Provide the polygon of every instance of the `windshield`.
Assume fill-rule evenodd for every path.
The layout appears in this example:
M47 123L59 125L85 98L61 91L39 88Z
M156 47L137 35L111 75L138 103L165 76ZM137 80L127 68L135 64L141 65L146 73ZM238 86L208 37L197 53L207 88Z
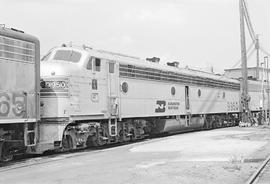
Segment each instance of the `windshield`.
M47 61L51 55L51 52L48 53L44 56L42 57L41 61Z
M56 51L56 52L53 58L55 60L62 60L71 62L75 62L75 63L79 62L79 61L81 57L81 53L80 53L76 51L70 50L60 50Z

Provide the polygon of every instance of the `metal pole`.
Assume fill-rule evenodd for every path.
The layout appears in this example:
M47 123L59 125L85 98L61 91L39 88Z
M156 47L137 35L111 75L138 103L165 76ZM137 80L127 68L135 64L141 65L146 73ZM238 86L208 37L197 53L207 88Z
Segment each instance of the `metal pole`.
M267 99L267 72L266 74L267 70L267 65L265 60L264 63L264 68L263 73L264 77L264 81L263 81L265 84L264 93L265 91L264 104L264 122L265 120L264 124L266 123L267 119L267 110L268 106Z
M269 69L268 60L268 56L266 56L265 55L264 60L266 64L267 80L266 78L267 86L267 116L266 114L267 120L267 124L269 124L269 113L270 105L269 101L270 103L269 96Z
M259 69L260 65L259 67L260 63L260 54L259 56L260 52L259 37L258 33L256 36L256 42L255 46L257 53L257 60L256 75L256 79L259 80Z
M249 119L249 108L248 101L249 103L248 92L247 73L247 64L246 45L245 34L245 30L244 13L243 0L239 0L240 21L240 27L241 45L241 52L242 68L242 72L241 91L241 108L242 118L242 122L246 122L244 123L250 122Z
M264 113L265 115L265 110L264 103L265 105L264 90L264 78L265 72L264 68L265 68L263 61L261 64L262 70L262 86L261 90L262 94L262 99L261 108L263 119L262 117L264 123L266 121L265 117Z

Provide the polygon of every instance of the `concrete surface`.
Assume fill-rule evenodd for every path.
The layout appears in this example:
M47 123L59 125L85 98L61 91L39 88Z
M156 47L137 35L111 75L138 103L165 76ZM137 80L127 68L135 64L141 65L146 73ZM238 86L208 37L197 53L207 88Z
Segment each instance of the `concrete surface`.
M234 127L230 128L188 133L154 139L132 144L100 150L89 150L77 153L55 155L46 157L37 158L33 158L21 163L11 166L0 168L0 183L23 183L27 184L48 183L59 183L71 184L77 183L128 184L138 184L142 183L157 184L163 184L167 183L174 184L207 183L219 183L234 184L244 183L248 178L254 172L261 162L270 152L270 130L268 127L242 128Z

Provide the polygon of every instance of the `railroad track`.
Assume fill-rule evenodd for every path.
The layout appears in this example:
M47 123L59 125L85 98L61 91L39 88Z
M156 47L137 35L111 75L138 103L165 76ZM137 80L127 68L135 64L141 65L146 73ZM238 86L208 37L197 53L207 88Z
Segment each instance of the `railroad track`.
M156 139L156 138L160 138L167 137L183 133L191 133L199 131L209 131L213 129L196 130L190 129L191 130L180 131L168 134L162 134L149 136L148 138L138 140L129 142L125 142L113 144L106 145L99 147L92 147L74 150L69 151L57 152L51 152L47 154L37 155L22 155L14 158L14 160L6 162L0 162L0 173L6 171L16 169L18 168L31 166L54 161L60 160L65 158L74 157L74 156L86 153L92 153L99 152L113 148L121 146L143 142ZM219 127L222 128L230 128L228 127ZM218 129L220 128L215 128Z
M100 147L94 147L75 150L60 152L52 152L47 154L37 155L23 155L18 157L18 158L8 162L0 162L0 173L6 172L6 171L18 169L20 168L33 166L50 162L54 162L65 159L91 153L92 154L93 154L111 149L113 149L117 147L122 146L139 143L154 140L158 138L168 137L179 134L183 133L188 134L186 133L191 133L199 131L209 131L214 129L194 130L190 129L192 130L185 131L181 131L168 134L161 134L153 136L147 137L149 138L139 140L132 142L128 142L113 144L107 145ZM230 128L228 127L219 127L222 128ZM218 129L220 128L215 128Z
M268 156L261 165L249 179L246 183L247 184L269 184L270 182L270 156Z
M107 145L101 147L87 148L69 151L59 152L53 152L46 154L33 156L27 155L9 162L0 162L0 173L7 172L5 171L13 170L26 167L43 164L51 162L54 162L69 158L82 156L86 154L93 154L113 149L122 146L127 146L127 145L139 143L151 140L153 140L154 139L150 139L146 138L148 139L139 140L135 142L128 142L115 144Z

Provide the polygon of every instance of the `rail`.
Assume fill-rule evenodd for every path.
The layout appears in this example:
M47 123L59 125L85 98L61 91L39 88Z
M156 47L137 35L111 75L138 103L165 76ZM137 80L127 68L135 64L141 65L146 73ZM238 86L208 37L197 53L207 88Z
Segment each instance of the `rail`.
M265 167L268 163L270 160L270 155L269 155L262 164L256 171L249 179L246 183L247 184L254 184L256 180L257 180L261 173L262 174L263 172Z

